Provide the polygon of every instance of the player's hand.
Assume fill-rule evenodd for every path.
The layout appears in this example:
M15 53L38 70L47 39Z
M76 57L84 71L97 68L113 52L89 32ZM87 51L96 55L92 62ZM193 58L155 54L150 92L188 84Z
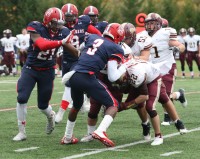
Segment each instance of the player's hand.
M176 47L172 47L174 48L172 49L174 53L179 53L180 52L180 48L175 46Z
M67 37L62 40L62 44L69 43L70 43L74 35L75 31L76 30L72 30L71 32L70 30L70 33Z

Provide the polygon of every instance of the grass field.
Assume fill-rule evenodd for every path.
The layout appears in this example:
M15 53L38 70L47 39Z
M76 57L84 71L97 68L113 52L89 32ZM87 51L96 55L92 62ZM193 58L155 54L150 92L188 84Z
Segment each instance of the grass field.
M0 150L0 159L50 159L69 158L100 159L104 158L123 159L158 159L162 158L179 159L196 159L200 158L200 152L199 154L200 144L199 145L200 137L200 124L199 120L200 112L199 104L200 90L200 78L196 77L193 79L188 78L184 79L177 77L175 89L182 88L186 89L186 94L188 101L188 108L183 108L179 102L175 102L176 108L186 127L190 130L188 134L183 135L179 135L174 125L168 126L167 127L161 126L161 130L164 137L164 144L159 146L153 147L149 144L152 142L145 142L142 137L142 131L139 119L135 110L130 110L119 113L110 127L107 132L110 138L116 143L116 147L112 148L107 148L98 141L93 141L89 143L79 143L75 145L60 145L60 140L64 134L68 111L65 115L65 120L61 123L57 125L54 131L51 135L46 135L45 131L46 121L46 117L36 108L37 102L36 89L34 89L28 104L29 108L28 109L27 124L26 129L28 137L26 141L20 142L15 142L11 140L17 133L17 124L15 108L16 106L16 84L18 77L0 77L0 135L1 139ZM74 131L74 135L79 139L86 134L87 114L80 113L78 117ZM54 91L51 102L55 111L58 110L60 101L62 97L63 87L61 84L61 78L56 78L55 83ZM157 109L162 122L163 116L163 111L161 105L157 104ZM153 130L151 130L151 134L153 137ZM100 122L102 118L100 115L99 120ZM29 148L26 150L22 150L25 148Z

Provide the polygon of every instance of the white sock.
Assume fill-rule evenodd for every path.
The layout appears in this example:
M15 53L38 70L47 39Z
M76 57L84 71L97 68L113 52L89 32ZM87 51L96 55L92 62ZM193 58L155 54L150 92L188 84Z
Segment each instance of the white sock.
M107 129L111 124L113 120L113 118L109 115L105 115L98 128L97 127L97 131L102 132L106 132Z
M65 135L67 139L71 139L73 134L73 130L75 125L75 121L73 122L72 122L68 120L67 121L65 133Z
M191 76L194 76L194 72L192 72L194 71L190 72Z
M19 132L21 132L25 133L26 118L27 112L27 104L25 103L26 104L21 104L17 103L16 111L17 115L18 123Z
M180 95L180 92L174 92L176 95L176 99L179 99Z
M47 117L48 118L52 117L51 116L52 108L50 105L45 109L44 110L40 109L42 113L44 113Z
M142 123L142 124L147 125L149 121L148 119L147 121Z
M93 126L87 125L88 135L92 134L96 129L96 126Z

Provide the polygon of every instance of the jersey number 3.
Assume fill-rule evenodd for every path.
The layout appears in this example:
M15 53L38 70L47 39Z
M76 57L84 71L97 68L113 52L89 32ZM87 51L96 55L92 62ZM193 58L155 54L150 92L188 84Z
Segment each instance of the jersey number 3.
M92 55L94 55L97 50L97 48L101 46L104 41L105 40L100 39L96 39L93 44L93 47L88 49L87 54Z

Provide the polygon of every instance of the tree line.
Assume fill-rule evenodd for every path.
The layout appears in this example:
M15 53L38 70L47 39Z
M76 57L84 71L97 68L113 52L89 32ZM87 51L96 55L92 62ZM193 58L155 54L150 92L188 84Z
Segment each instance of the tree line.
M68 1L60 0L0 0L0 16L1 20L0 31L0 36L2 36L2 32L6 29L11 29L14 35L19 34L22 28L26 27L28 23L34 20L42 21L44 13L48 8L52 7L56 7L60 8L66 3L72 3L76 5L79 11L79 16L83 13L84 8L90 5L92 5L98 8L100 14L99 17L100 21L116 22L120 23L127 22L132 22L135 26L135 16L139 13L146 13L155 12L159 14L164 18L166 18L169 22L170 26L176 28L178 32L178 30L183 27L186 28L193 27L196 29L196 33L200 34L200 1L196 0L122 0L124 1L118 0L66 0Z

